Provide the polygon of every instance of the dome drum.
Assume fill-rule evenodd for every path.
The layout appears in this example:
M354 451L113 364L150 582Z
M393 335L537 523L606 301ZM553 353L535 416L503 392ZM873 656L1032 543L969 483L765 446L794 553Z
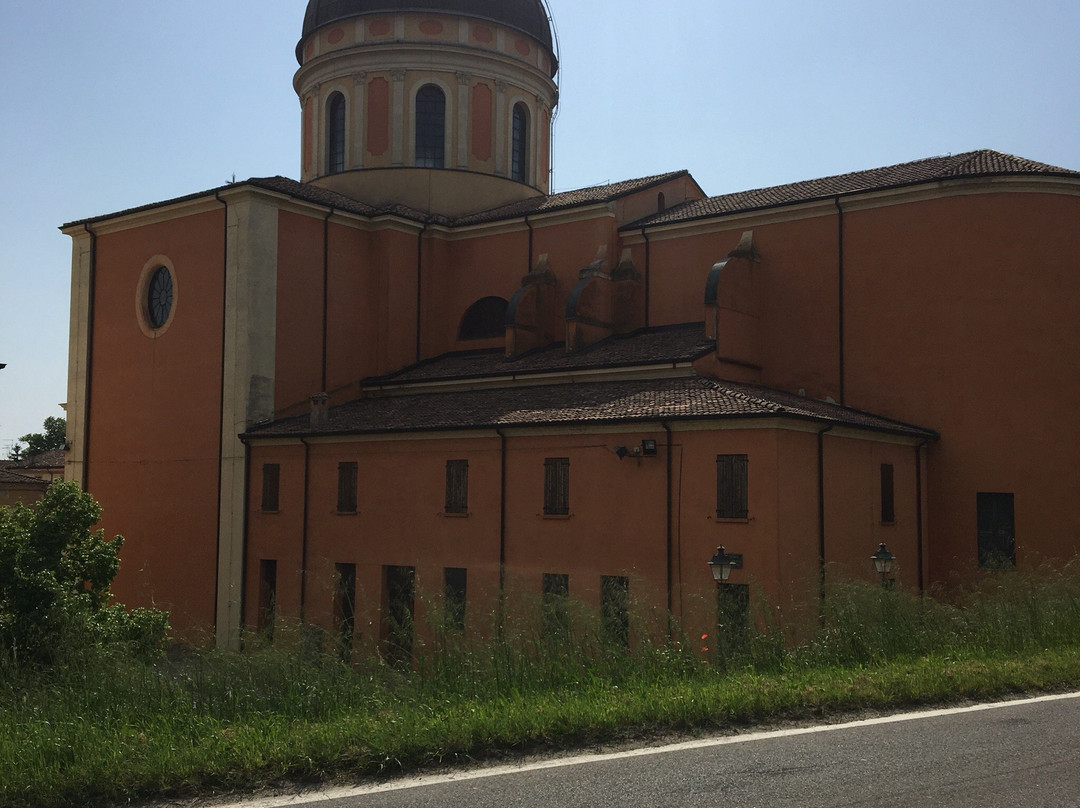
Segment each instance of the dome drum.
M558 98L550 30L541 0L505 2L380 2L376 0L311 0L298 52L302 61L293 83L303 106L301 178L369 202L386 195L418 209L453 215L549 192L551 123ZM415 171L459 176L458 184L470 193L424 193L424 187L443 187L443 180L418 181Z

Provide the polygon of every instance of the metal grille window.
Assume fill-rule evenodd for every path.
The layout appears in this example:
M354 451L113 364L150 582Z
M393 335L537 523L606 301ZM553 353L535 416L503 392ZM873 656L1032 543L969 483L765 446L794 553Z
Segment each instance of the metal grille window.
M444 568L444 597L445 623L447 628L458 631L464 630L465 626L467 582L467 570L463 568Z
M336 579L333 608L334 620L339 636L339 649L342 660L347 664L351 661L355 626L356 580L356 565L351 563L339 563L335 565Z
M338 481L337 510L341 513L355 513L357 509L358 468L356 462L341 462L338 466Z
M892 464L881 464L881 523L891 524L895 522L894 479L894 470Z
M260 561L259 599L256 628L268 641L273 639L277 595L276 591L277 577L277 560L264 559Z
M466 514L468 510L468 460L447 460L446 468L445 513Z
M569 515L569 457L545 458L544 515Z
M748 517L748 488L747 484L748 456L744 454L717 455L717 518L744 519Z
M569 576L565 574L543 573L543 592L542 605L544 634L549 640L560 641L568 639L569 633L569 612L568 608L569 594Z
M606 641L614 645L625 648L629 646L629 579L624 576L601 576L601 608L603 636Z
M437 168L444 168L445 132L445 96L442 90L434 85L426 85L418 91L416 98L416 132L415 137L416 165L420 167Z
M346 104L344 96L340 93L334 93L330 98L327 108L327 173L331 174L345 171L345 142L346 120Z
M262 489L261 510L269 512L275 512L279 510L279 498L280 464L264 464L262 472Z
M979 567L985 569L1013 569L1016 563L1015 516L1014 497L1013 493L1001 493L979 492L977 496L977 524L978 558Z
M529 146L528 139L528 111L524 104L519 103L514 106L513 115L513 132L511 178L516 181L524 183L529 182L528 161Z

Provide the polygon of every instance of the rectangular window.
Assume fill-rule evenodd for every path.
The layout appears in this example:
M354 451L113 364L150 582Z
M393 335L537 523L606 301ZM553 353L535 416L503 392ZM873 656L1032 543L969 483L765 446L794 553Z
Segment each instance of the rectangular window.
M601 611L603 636L606 642L626 649L629 644L629 623L628 596L629 578L622 576L601 576Z
M276 608L277 561L264 559L260 561L259 598L256 626L257 631L268 640L272 640L274 628Z
M338 466L338 479L337 512L342 513L355 513L357 509L358 466L356 462L340 462Z
M445 513L461 514L468 513L468 460L447 460L446 465Z
M568 585L569 576L564 574L543 573L543 588L542 607L544 636L552 640L559 641L567 639L569 634Z
M728 519L748 519L748 456L744 454L717 455L717 518Z
M280 464L263 464L262 471L262 491L261 510L269 512L275 512L279 510L279 498Z
M465 627L467 584L467 570L462 568L444 568L444 598L445 622L447 629L459 631L463 631Z
M881 475L881 523L891 524L895 522L894 489L894 470L892 464L882 464L880 469Z
M342 660L347 664L351 661L355 626L356 580L356 565L351 563L337 563L335 567L336 577L333 607L333 613L334 623L338 631L340 652Z
M544 515L569 515L568 495L569 491L569 458L563 457L545 458Z
M731 661L732 657L746 651L750 638L749 585L723 583L717 585L717 634L715 638L715 645L718 658L722 661Z
M981 569L1014 569L1016 561L1014 511L1014 495L1010 493L981 493L977 494L978 563Z
M407 566L385 566L384 571L384 584L382 633L383 653L388 664L399 667L408 666L411 662L414 636L413 619L415 599L415 568Z

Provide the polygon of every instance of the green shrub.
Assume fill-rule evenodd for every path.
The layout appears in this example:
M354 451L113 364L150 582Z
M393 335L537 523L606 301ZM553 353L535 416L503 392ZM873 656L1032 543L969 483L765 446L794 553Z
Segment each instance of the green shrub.
M32 507L20 505L0 509L0 660L15 665L52 665L92 647L115 645L128 652L145 658L161 648L167 628L167 614L152 609L125 610L122 606L109 604L111 583L119 568L119 550L123 542L122 536L106 542L103 531L92 531L102 512L98 503L74 483L53 483L41 501Z

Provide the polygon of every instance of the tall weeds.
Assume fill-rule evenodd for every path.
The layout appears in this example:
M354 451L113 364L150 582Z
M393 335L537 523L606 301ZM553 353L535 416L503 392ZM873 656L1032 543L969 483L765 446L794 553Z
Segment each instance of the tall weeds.
M346 665L335 642L319 643L310 629L278 625L273 646L252 641L243 655L177 648L152 662L93 646L52 669L26 669L0 659L0 805L92 805L153 794L232 790L281 778L312 779L343 773L372 775L441 760L482 756L494 750L609 738L647 728L665 730L861 706L930 701L957 695L984 695L1010 689L1080 683L1080 563L1023 574L992 574L946 596L928 597L862 584L843 584L830 589L809 640L793 643L785 618L761 602L742 623L729 621L719 630L688 638L664 613L631 609L628 641L606 629L601 616L571 602L558 622L544 619L542 603L516 609L500 630L494 619L481 631L462 634L431 605L427 625L417 632L413 665L390 666L375 655L357 655Z

